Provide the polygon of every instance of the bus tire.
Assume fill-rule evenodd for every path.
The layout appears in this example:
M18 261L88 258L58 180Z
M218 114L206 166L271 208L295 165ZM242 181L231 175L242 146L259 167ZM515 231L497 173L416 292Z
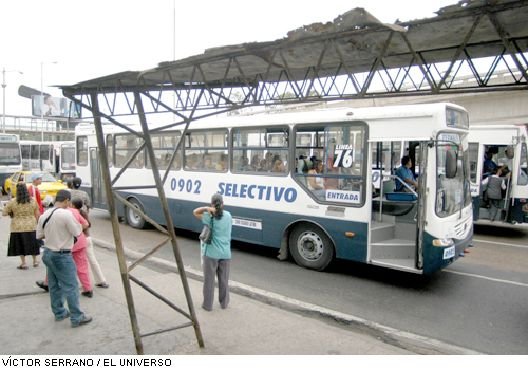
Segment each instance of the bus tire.
M289 250L295 261L300 266L318 271L323 271L334 259L335 252L333 243L323 230L317 226L307 223L296 226L289 236Z
M138 229L142 229L146 227L146 222L144 218L136 212L133 208L129 207L126 207L126 210L125 215L127 223L134 228ZM128 200L128 201L136 206L144 212L143 208L140 203L136 199L132 198Z

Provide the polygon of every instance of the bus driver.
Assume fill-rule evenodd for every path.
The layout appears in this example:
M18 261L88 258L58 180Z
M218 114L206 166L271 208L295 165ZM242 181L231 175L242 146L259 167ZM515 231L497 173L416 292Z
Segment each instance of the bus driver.
M410 168L412 167L412 161L408 155L401 157L401 165L396 171L396 176L402 181L396 180L396 192L410 191L408 187L405 186L402 182L406 183L411 188L415 191L418 187L418 184L413 173Z

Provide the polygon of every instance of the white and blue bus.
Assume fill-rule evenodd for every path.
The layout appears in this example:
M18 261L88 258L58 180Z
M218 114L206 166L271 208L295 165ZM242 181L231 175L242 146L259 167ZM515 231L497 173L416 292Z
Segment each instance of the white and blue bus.
M75 177L75 141L28 141L22 140L20 144L22 159L22 166L24 170L33 171L42 171L51 173L60 180L66 180Z
M528 223L528 136L527 125L520 124L516 125L510 124L506 125L471 125L469 135L471 192L473 200L474 220L478 223L487 224L493 221L495 225L507 226L514 224ZM490 220L490 205L483 182L490 174L490 167L503 167L502 176L505 186L502 192L503 199L500 203L500 208L495 220Z
M1 185L2 195L6 195L4 188L4 181L8 178L14 173L22 169L21 153L19 143L19 139L18 135L10 134L0 133L0 181Z
M199 232L201 225L191 215L194 208L209 202L213 193L223 194L225 206L233 215L233 239L271 247L290 254L299 265L316 270L323 270L336 258L367 263L419 274L430 274L452 263L471 242L473 230L468 161L468 114L463 108L450 104L432 104L381 108L342 109L229 117L221 116L193 122L186 131L173 130L151 133L156 162L161 175L170 170L164 187L174 226ZM132 161L133 154L143 141L138 136L115 126L103 126L112 179L127 162L128 167L114 184L121 196L140 207L153 220L163 224L162 208L155 189L143 189L154 184L150 160L142 150ZM94 125L81 124L76 127L76 168L84 189L90 193L95 207L105 208L107 203L100 171ZM412 158L419 185L417 189L398 193L394 191L398 178L394 175L403 151ZM132 227L141 228L146 222L134 209L121 206L117 211ZM321 160L324 168L319 173L310 169Z

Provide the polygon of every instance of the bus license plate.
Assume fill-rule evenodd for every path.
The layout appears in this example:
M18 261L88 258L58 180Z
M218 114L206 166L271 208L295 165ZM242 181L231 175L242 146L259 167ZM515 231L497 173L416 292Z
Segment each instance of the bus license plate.
M450 246L452 247L447 248L444 250L443 259L447 259L451 258L455 256L455 246Z

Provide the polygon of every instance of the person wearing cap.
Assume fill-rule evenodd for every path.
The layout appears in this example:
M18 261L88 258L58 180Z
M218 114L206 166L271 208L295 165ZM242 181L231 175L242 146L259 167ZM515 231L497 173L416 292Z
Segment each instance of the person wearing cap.
M47 268L51 308L56 321L61 321L69 317L73 328L91 322L92 318L84 313L80 308L76 266L71 253L74 243L74 239L82 233L82 228L68 208L72 199L69 190L58 190L55 200L54 208L48 210L40 217L37 227L37 238L45 239L44 253L42 259ZM68 309L64 308L64 298L66 298Z
M231 255L231 240L232 218L230 212L224 210L224 205L222 196L218 193L212 196L210 205L194 209L193 214L197 219L201 220L204 225L209 225L212 231L212 238L209 244L201 242L201 251L202 257L204 278L203 293L203 301L202 308L207 311L212 311L214 298L215 280L215 275L218 276L219 296L219 301L222 309L227 309L229 302L229 289L228 285Z
M28 190L31 197L37 202L41 216L44 212L44 208L42 202L41 196L38 187L42 182L42 174L38 173L33 173L32 176L32 182L33 183L28 186Z

